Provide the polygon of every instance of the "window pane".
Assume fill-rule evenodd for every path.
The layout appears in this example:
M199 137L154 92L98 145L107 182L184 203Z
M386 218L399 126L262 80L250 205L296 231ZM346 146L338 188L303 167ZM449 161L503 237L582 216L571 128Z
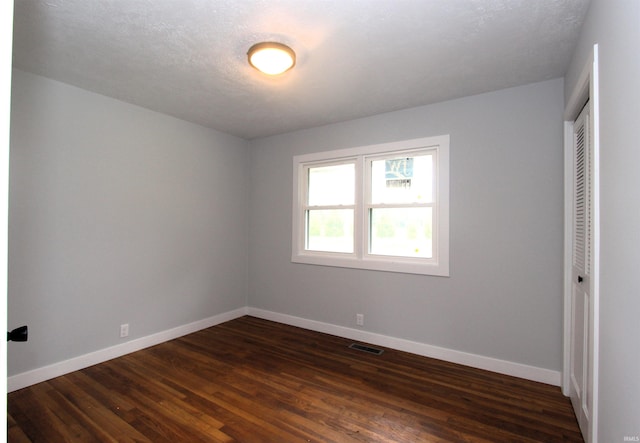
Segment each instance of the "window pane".
M335 210L307 210L307 241L306 249L314 251L354 253L354 239L353 235L354 219L354 210L350 209L339 209Z
M433 158L431 154L408 157L402 157L373 160L371 164L371 204L418 203L433 203Z
M370 210L370 254L381 255L423 258L432 258L432 231L433 227L432 216L432 208L376 208Z
M355 192L355 164L341 164L335 165L309 168L308 177L309 182L308 199L308 205L312 206L333 205L353 205Z

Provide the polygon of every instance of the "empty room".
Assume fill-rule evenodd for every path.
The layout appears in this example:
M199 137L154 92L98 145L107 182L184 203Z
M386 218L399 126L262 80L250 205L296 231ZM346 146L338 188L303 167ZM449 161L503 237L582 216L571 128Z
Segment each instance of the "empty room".
M635 130L640 122L640 2L633 0L273 0L165 0L155 1L17 0L3 5L3 128L6 241L6 369L6 433L9 442L115 441L166 442L614 442L640 441L640 284L635 277L640 263L640 157Z

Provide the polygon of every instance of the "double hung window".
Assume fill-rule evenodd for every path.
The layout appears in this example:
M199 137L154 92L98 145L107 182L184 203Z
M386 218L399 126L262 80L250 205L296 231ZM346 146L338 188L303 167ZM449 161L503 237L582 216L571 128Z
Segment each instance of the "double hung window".
M448 275L448 155L449 136L440 136L379 145L304 155L294 157L294 186L292 262L433 275Z

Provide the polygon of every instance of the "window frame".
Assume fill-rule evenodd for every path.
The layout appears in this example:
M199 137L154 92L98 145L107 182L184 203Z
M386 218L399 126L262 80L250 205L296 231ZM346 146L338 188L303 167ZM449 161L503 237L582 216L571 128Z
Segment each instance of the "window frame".
M356 224L358 219L357 208L358 193L356 184L358 175L358 162L356 157L352 158L348 157L343 159L339 159L335 161L307 162L302 165L303 183L301 206L299 209L303 218L301 227L302 231L302 250L312 254L338 254L342 256L356 257ZM353 209L353 218L354 222L353 231L354 241L353 248L353 252L335 252L320 251L307 249L308 244L307 233L307 225L308 219L306 216L307 211L318 210L349 210ZM309 169L319 166L321 167L347 165L354 164L354 204L310 205L307 200L309 193Z
M292 252L291 261L297 263L427 275L440 276L449 276L449 134L387 143L293 156ZM433 258L420 258L371 254L369 250L369 230L367 212L371 204L371 186L365 181L370 179L370 162L381 157L423 152L434 151L434 165L435 177L433 186L434 202L429 205L433 207ZM314 251L306 250L306 221L308 176L304 174L310 167L344 163L355 162L354 253Z
M391 257L407 262L411 262L417 260L421 263L434 262L438 251L438 235L432 236L432 257L424 258L401 256L393 256L381 254L375 254L371 252L372 240L372 219L373 210L378 209L428 208L432 209L432 220L433 230L437 233L439 224L437 203L438 177L437 165L438 157L438 149L431 147L388 152L364 156L364 197L362 205L364 218L361 225L364 227L363 238L367 240L367 244L363 245L362 256L367 260L376 260L382 257L387 260ZM423 155L431 155L433 164L432 189L432 201L422 203L416 202L381 203L373 203L373 182L372 165L374 161L386 160L412 156L417 157Z

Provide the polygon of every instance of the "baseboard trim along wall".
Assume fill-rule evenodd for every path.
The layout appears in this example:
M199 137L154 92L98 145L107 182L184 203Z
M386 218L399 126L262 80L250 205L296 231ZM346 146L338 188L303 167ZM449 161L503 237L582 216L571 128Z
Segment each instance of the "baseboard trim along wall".
M7 378L7 391L11 392L29 386L78 370L122 356L155 345L228 321L247 315L247 307L241 308L157 333L83 355L67 360L12 376Z
M388 336L288 315L250 307L247 311L247 315L337 336L420 355L485 370L557 386L561 384L561 372L468 353L435 346L427 344Z
M548 384L560 386L561 372L444 348L422 343L350 328L251 307L244 307L154 334L57 363L8 377L7 382L7 391L11 392L35 384L155 345L246 315L252 316L306 329L338 336L354 340L477 368Z

